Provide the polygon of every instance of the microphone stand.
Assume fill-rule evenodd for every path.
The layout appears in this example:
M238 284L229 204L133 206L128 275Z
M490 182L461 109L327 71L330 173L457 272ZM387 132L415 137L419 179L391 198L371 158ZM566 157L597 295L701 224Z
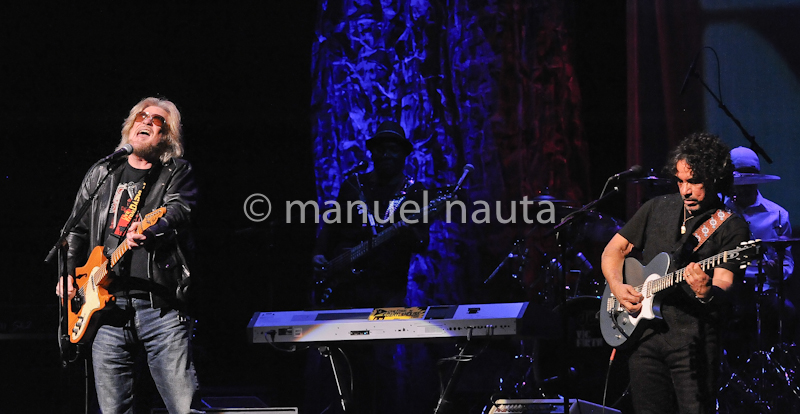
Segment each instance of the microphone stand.
M776 263L778 263L780 271L780 277L778 280L778 287L777 291L778 299L777 303L778 315L778 345L783 344L784 336L783 316L785 309L785 296L784 265L786 249L790 244L786 241L775 243L775 247L777 255Z
M70 361L69 352L71 343L69 338L70 334L68 330L68 314L69 310L68 291L68 284L67 253L68 247L67 236L83 217L105 181L122 163L118 162L110 163L106 173L89 196L78 209L76 214L69 218L67 222L63 227L59 238L49 252L45 259L45 263L50 263L57 254L58 258L58 271L62 286L60 307L59 340L60 354L62 362L62 367L65 369ZM79 347L76 356L80 354Z
M525 254L521 251L524 249L524 244L527 237L532 231L527 232L524 237L517 239L514 243L510 251L500 263L483 283L487 284L494 279L503 267L507 264L509 260L517 258ZM538 225L533 228L534 230Z
M714 99L717 103L719 108L730 118L739 129L743 135L750 143L750 148L755 152L763 156L766 161L770 164L774 163L764 150L756 141L755 137L747 132L739 120L732 114L721 100L721 99L717 97L709 87L698 74L697 72L693 70L690 75L698 79L698 80Z
M619 192L619 186L615 185L608 193L604 191L598 199L594 200L566 216L549 233L556 233L556 239L563 258L566 257L567 248L565 241L566 237L562 237L562 228L567 232L571 229L570 225L579 215L583 215L593 208L596 204L614 194ZM561 320L566 352L570 351L572 345L569 341L568 325L566 303L566 277L567 267L562 263L557 300L558 306L561 306L562 310ZM565 379L563 389L563 413L569 412L570 406L568 391L569 387L566 380L569 378L570 368L565 362L563 375ZM613 178L612 176L607 182Z

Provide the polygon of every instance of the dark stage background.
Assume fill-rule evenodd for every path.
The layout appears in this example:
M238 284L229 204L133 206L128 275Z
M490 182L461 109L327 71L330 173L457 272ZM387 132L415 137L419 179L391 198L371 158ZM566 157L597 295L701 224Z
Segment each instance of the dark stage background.
M0 65L2 144L0 159L3 276L6 292L0 324L0 366L5 374L0 392L0 412L54 412L62 405L77 409L81 404L80 365L72 365L65 375L71 382L65 393L58 389L61 376L56 338L55 265L43 261L68 215L83 174L93 162L114 150L126 112L141 98L155 94L176 102L183 115L187 159L194 164L203 194L196 216L200 265L193 269L201 304L196 335L198 372L206 394L256 395L275 406L298 406L303 397L302 372L305 356L280 353L246 344L245 327L254 311L304 309L310 275L310 253L316 229L313 224L286 224L279 208L288 200L315 200L319 195L315 169L312 106L312 47L318 15L315 1L281 2L269 1L208 5L198 1L151 5L46 6L30 3L7 4L0 20L4 52ZM569 191L582 205L598 195L607 177L628 167L625 156L626 106L625 2L572 1L562 10L572 49L570 55L580 89L581 137L587 157L579 183ZM253 192L268 195L273 203L273 218L260 224L247 220L242 203ZM504 255L502 243L481 259L485 277ZM624 220L624 193L598 209ZM503 291L484 292L485 287L467 286L473 300L505 296Z
M800 89L796 29L800 11L797 0L776 0L768 2L697 0L443 1L307 0L294 2L260 1L221 3L179 1L163 4L46 5L30 1L5 5L0 16L0 135L0 249L5 295L0 305L0 412L81 412L83 391L81 363L61 370L56 337L55 265L43 261L69 214L79 184L88 166L115 149L125 114L141 97L162 96L174 101L182 112L187 158L195 167L202 197L195 216L199 262L193 269L197 297L196 362L204 396L255 395L273 406L302 406L306 352L289 354L246 344L245 326L255 311L306 309L316 225L286 222L283 206L287 200L327 200L336 192L340 172L366 156L364 142L382 119L398 117L416 147L407 171L432 188L453 184L465 162L477 167L466 186L470 199L512 201L547 190L579 207L597 198L607 178L636 164L659 171L667 152L685 133L704 129L721 135L732 147L749 143L694 78L679 95L691 59L706 45L719 53L719 85L716 58L707 48L698 54L698 72L776 161L762 166L764 173L783 176L780 182L761 186L763 194L793 212L800 203L796 190ZM412 264L409 304L484 302L541 298L536 288L522 291L506 269L492 285L482 284L526 226L433 225L431 250ZM596 267L609 223L623 223L642 200L664 189L628 184L596 208L599 213L583 248ZM532 235L523 283L541 287L546 257L535 248L552 248L552 240L541 232ZM586 388L603 385L605 348L598 355L568 354L596 370L578 372L577 384ZM478 364L462 391L490 394L498 369L490 358ZM244 201L254 192L269 196L273 209L269 220L254 223L244 215ZM576 310L597 308L578 297ZM797 280L788 293L799 303ZM558 361L560 353L543 356Z

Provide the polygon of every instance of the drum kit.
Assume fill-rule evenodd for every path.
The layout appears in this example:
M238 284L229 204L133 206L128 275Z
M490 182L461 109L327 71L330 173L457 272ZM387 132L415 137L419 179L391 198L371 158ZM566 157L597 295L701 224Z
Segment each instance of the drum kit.
M597 316L605 283L600 267L602 250L625 222L595 210L578 212L576 201L555 198L545 192L535 197L533 201L548 201L556 205L557 223L566 218L573 218L567 226L551 225L537 225L516 242L507 259L511 277L523 293L524 299L551 307L565 318L566 340L551 341L533 340L533 344L522 341L507 376L500 379L499 394L506 398L551 398L566 395L599 403L609 401L608 406L613 407L627 395L628 378L626 361L619 361L611 372L612 385L607 382L612 350L603 340ZM724 357L718 398L719 412L735 413L768 412L800 412L800 348L792 343L780 342L767 350L765 344L759 343L756 350L748 353L749 357L734 361ZM648 176L629 180L631 184L641 185L650 196L675 192L674 180L657 176L651 172ZM779 180L777 176L736 173L734 185L762 184ZM797 244L800 239L777 238L761 242L783 252L786 246ZM761 315L756 310L759 334ZM497 269L488 280L496 276Z
M768 175L757 173L748 173L734 172L734 185L756 185L761 184L768 183L780 180L779 176L772 175Z
M792 320L785 312L784 280L778 277L778 288L774 290L764 291L763 287L766 277L760 262L756 284L745 292L755 296L755 304L744 300L743 312L740 308L737 313L755 313L755 323L747 323L747 319L733 318L736 323L745 322L739 327L729 327L734 334L722 342L725 348L722 363L722 384L719 389L718 402L718 412L726 413L800 412L800 349L784 333L783 322ZM800 238L780 237L762 240L762 244L774 249L778 257L777 263L783 263L785 259L784 255L787 247L800 243ZM765 313L765 306L773 306L772 313ZM745 335L739 335L743 329Z
M784 277L777 277L777 289L763 290L766 279L763 259L757 263L758 269L755 283L745 283L743 294L733 295L737 305L732 322L723 334L722 382L718 394L718 413L729 413L800 412L800 349L784 333L783 323L791 321L785 305L786 301ZM786 248L800 243L800 238L778 237L761 240L762 244L776 253L776 263L784 264ZM744 173L734 172L734 186L747 186L768 183L780 180L779 176L754 173ZM770 307L773 313L764 312Z

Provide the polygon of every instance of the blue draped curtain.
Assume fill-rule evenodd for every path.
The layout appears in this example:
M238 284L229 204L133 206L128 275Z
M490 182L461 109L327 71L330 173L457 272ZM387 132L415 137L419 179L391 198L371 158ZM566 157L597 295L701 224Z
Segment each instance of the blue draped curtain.
M343 171L368 158L365 142L384 119L398 120L415 147L408 159L406 173L432 189L454 184L466 163L476 166L467 184L467 207L482 199L492 207L491 224L433 222L429 251L413 258L409 274L407 305L450 304L473 300L488 301L481 283L507 252L525 225L502 225L495 216L510 217L509 206L526 196L531 197L546 191L560 198L583 199L588 187L588 156L580 119L580 94L571 61L572 45L569 31L570 11L564 2L537 0L462 1L393 1L321 0L319 6L312 55L312 118L318 202L335 199Z

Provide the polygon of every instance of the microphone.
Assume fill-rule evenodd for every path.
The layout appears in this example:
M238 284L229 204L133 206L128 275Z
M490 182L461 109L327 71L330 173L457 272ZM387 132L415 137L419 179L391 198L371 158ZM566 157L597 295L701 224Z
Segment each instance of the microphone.
M133 148L131 144L127 144L116 150L116 151L100 160L99 162L103 162L112 161L120 158L133 152Z
M349 169L344 172L343 173L343 177L347 177L353 174L353 173L365 171L368 165L365 161L362 160L356 165Z
M455 192L459 190L469 174L470 173L474 170L474 166L471 164L466 164L463 169L463 170L462 174L453 190L451 191Z
M701 48L701 51L698 51L691 63L691 64L687 73L684 81L680 90L679 95L683 95L688 84L688 82L691 76L695 71L697 60L702 50Z
M593 270L593 266L592 265L585 256L582 252L578 252L575 256L575 260L583 273L587 273L592 271Z
M629 176L640 176L643 170L643 168L639 165L634 165L627 170L619 173L611 177L611 179L617 179L626 178Z

